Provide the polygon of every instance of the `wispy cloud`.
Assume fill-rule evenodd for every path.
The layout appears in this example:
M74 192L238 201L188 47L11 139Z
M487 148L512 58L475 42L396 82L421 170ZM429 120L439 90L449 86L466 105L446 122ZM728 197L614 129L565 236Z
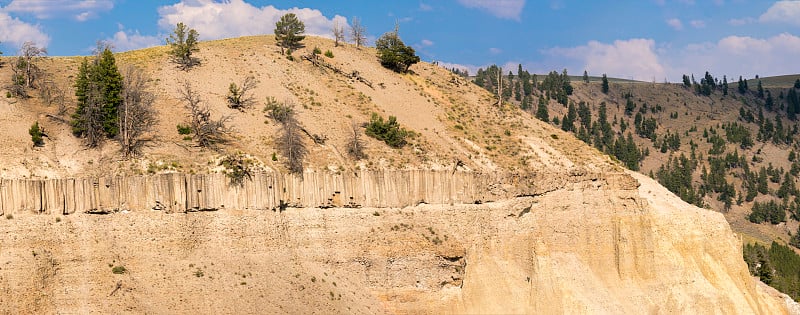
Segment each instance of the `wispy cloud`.
M784 23L796 25L800 25L800 1L778 1L771 6L766 12L759 17L759 21L762 22Z
M477 8L488 12L494 16L499 18L516 20L520 20L521 13L525 5L526 0L458 0L459 3L468 8Z
M64 16L70 16L79 21L85 21L96 16L100 12L111 10L114 6L113 0L13 0L6 6L2 8L3 11L15 13L31 14L40 19L46 19Z
M740 26L750 24L756 21L756 20L751 17L745 17L743 18L738 18L730 19L728 22L729 25L736 26Z
M419 6L419 10L422 11L432 11L433 9L434 8L430 5L425 3L420 3Z
M489 48L489 52L494 55L495 55L499 54L503 52L502 49L494 47L490 47L492 48Z
M694 28L701 29L699 28L704 28L706 27L706 23L704 21L700 20L692 20L691 22L690 20L690 25Z
M676 18L673 18L671 19L666 20L666 23L672 28L679 31L682 30L683 30L683 26L682 21Z

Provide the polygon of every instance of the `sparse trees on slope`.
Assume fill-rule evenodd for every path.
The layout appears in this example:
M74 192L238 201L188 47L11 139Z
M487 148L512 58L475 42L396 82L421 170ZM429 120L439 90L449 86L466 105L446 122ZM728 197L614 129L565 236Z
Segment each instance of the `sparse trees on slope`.
M32 42L25 42L20 49L19 56L11 63L12 75L12 84L9 89L12 94L17 97L28 97L27 91L36 87L36 83L43 73L36 64L36 59L47 54L47 49L38 47Z
M356 160L360 160L366 158L366 154L364 152L364 141L362 140L356 123L352 122L351 126L352 130L347 146L347 151L349 156Z
M178 64L181 69L187 70L199 63L198 59L191 55L199 50L198 45L198 39L199 35L197 31L193 29L189 29L184 23L179 22L173 32L166 40L166 43L171 46L170 54L174 62Z
M300 47L300 42L306 37L302 35L305 31L305 24L293 13L289 13L282 16L278 22L276 22L276 26L274 30L275 38L278 46L281 47L281 52L284 53L284 49L288 50L288 54L290 55L292 51Z
M375 42L378 52L381 65L396 72L406 73L411 65L418 63L420 59L415 53L413 48L405 45L399 36L397 27L394 31L385 33L379 38Z
M303 161L308 151L302 139L302 128L296 118L293 104L288 102L280 103L271 98L265 108L265 110L271 118L281 124L282 132L277 141L277 148L286 159L286 165L290 172L301 174L303 171Z
M230 108L237 109L241 111L250 107L255 103L255 98L251 92L257 85L257 82L254 76L247 76L241 85L237 85L232 82L229 86L229 92L227 96L228 105Z
M342 43L345 41L345 26L338 20L334 20L332 30L332 32L334 36L335 43L335 47L337 47Z
M145 142L144 135L151 131L157 122L157 114L153 106L155 99L154 94L148 90L148 79L144 74L142 70L131 65L124 69L122 96L122 103L119 110L119 133L118 140L123 154L127 157L133 156L139 154Z
M213 120L211 117L210 109L204 104L197 91L193 89L190 83L187 80L178 91L180 100L184 102L184 106L189 112L190 124L194 139L200 146L208 148L215 148L217 144L225 142L230 130L226 125L227 121L231 118L225 115L218 120Z
M351 21L351 26L350 33L353 43L358 47L366 45L366 29L361 23L360 19L357 17L353 17Z

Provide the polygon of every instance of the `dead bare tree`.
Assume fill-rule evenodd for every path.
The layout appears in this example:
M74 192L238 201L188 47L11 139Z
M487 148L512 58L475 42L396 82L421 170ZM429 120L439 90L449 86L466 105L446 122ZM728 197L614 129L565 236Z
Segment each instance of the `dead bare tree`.
M252 90L257 87L257 82L254 76L247 76L241 85L232 82L229 86L229 92L227 96L228 107L242 111L249 108L256 102L255 98L252 94Z
M193 89L189 82L185 81L182 87L178 89L179 95L179 99L184 102L185 108L189 111L190 119L190 124L195 140L202 147L215 149L217 144L226 142L228 134L232 131L225 124L230 120L230 116L224 116L217 120L213 120L211 117L210 109L204 104L197 91Z
M155 95L149 91L148 80L142 70L132 65L130 65L123 70L123 86L121 96L123 101L119 109L119 126L120 130L117 137L124 155L128 157L139 154L143 145L147 140L143 137L150 132L157 122L157 114L153 106L155 99Z
M366 43L366 29L361 23L360 19L357 17L353 17L351 21L351 36L353 41L356 45L356 47L364 46Z
M335 47L338 47L341 43L345 41L345 28L343 24L338 20L334 20L332 31L334 36L335 42Z
M350 156L356 160L360 160L367 157L364 151L364 142L361 138L357 125L354 120L351 124L352 130L347 146L347 151Z
M281 124L282 129L282 133L277 140L277 147L283 156L287 159L286 164L290 172L299 174L303 172L303 161L307 153L307 149L302 140L303 136L303 129L295 117L292 102L276 103L273 97L264 110L268 112L268 116Z
M47 54L47 49L38 47L32 42L25 42L20 49L19 55L11 65L12 75L12 83L8 90L16 97L29 97L27 90L36 88L37 80L43 75L41 69L36 65L35 61L41 57Z
M498 91L497 89L498 101L498 107L502 107L503 93L503 83L502 78L503 74L502 67L500 67L498 71L497 80L497 85Z
M66 112L67 108L66 107L66 88L54 80L51 74L45 72L40 80L39 95L42 102L48 106L56 105L58 109L57 116L63 116Z
M77 127L81 130L88 147L96 147L103 142L105 135L103 124L105 117L103 110L103 97L101 89L97 82L89 82L85 97L85 104L80 111L76 112L76 115L80 115L81 119L73 121L81 126L73 126L73 133L75 133Z
M290 172L300 174L303 172L303 162L304 158L307 153L307 150L302 140L301 128L296 119L292 118L282 124L283 133L278 140L278 147L287 160L287 166Z

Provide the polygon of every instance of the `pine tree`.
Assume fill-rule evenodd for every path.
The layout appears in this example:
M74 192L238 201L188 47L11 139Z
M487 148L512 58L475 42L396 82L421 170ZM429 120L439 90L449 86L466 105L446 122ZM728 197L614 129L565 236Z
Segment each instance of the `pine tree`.
M743 80L742 76L740 76L738 82L738 90L740 94L744 94L747 92L746 81Z
M609 90L609 84L608 79L606 74L603 74L602 77L602 92L606 94L608 94Z
M379 60L381 65L396 72L406 73L410 66L419 62L420 58L412 47L406 46L400 38L399 34L399 30L396 26L394 31L386 33L376 40L375 44L378 51ZM509 96L511 91L509 90Z
M274 31L276 41L278 46L281 47L281 52L284 53L284 49L288 49L288 53L290 56L291 51L299 47L301 41L306 37L302 35L305 31L305 26L303 22L299 20L297 16L293 13L289 13L282 16L276 24Z
M103 113L104 119L103 128L107 136L111 138L117 135L119 130L118 110L122 102L121 94L122 88L122 77L117 67L113 53L107 47L102 53L95 72L97 79L100 84L103 95Z
M589 79L588 72L585 70L583 74L583 80L585 83L589 83Z
M727 96L728 94L728 82L726 77L724 74L723 79L722 87L723 91L723 95Z
M91 63L85 58L78 70L75 87L76 87L77 107L71 122L73 134L87 139L87 144L91 147L97 146L102 140L102 136L111 137L117 136L119 129L118 110L122 102L121 94L122 86L122 77L117 68L113 53L106 47Z
M199 63L198 59L192 56L193 53L199 51L198 44L198 39L199 35L197 31L193 29L189 29L184 23L180 22L176 26L169 38L166 41L171 48L170 54L174 62L178 64L182 69L187 70Z
M758 83L757 89L758 97L762 99L765 97L764 88L763 88L761 80L759 80Z
M545 122L549 122L549 115L547 105L547 101L542 97L540 97L539 100L536 115L537 118Z

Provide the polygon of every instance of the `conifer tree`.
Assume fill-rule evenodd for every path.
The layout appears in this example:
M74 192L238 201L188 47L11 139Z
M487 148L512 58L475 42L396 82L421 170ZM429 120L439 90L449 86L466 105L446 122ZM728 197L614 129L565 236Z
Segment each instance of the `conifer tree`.
M170 55L172 56L173 62L177 63L183 70L187 70L199 63L198 59L191 55L199 50L198 45L198 39L199 35L197 31L193 29L189 29L183 22L178 22L173 32L166 40L166 42L171 48Z
M606 74L603 74L602 77L602 92L606 94L608 94L609 90L609 84L608 79Z
M121 94L122 86L122 77L117 68L113 54L107 47L90 61L85 58L79 68L75 86L76 87L77 107L71 122L73 134L87 139L87 144L91 147L97 146L102 140L102 136L111 137L117 136L119 130L118 109L122 102Z
M303 22L299 20L297 16L293 13L289 13L282 16L278 22L276 22L276 26L274 30L275 38L278 46L281 47L281 52L284 53L284 49L288 49L290 55L292 50L300 47L300 42L306 37L302 35L305 31L305 26Z
M546 101L543 97L540 97L539 100L537 108L536 117L537 118L545 122L549 122L549 115L547 106Z

